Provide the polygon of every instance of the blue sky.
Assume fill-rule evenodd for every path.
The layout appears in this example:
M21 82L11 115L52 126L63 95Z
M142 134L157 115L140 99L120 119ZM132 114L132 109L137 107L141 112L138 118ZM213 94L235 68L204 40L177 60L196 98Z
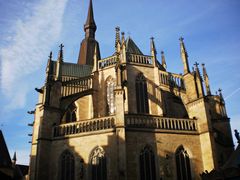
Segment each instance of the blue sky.
M159 60L161 50L164 50L166 58L168 71L178 73L183 73L183 66L180 58L179 37L183 35L189 56L190 66L196 61L200 63L205 63L210 80L210 86L213 93L219 88L223 89L228 115L231 119L232 129L240 129L240 75L239 71L240 63L240 0L197 0L193 1L187 0L123 0L119 1L107 0L93 0L95 20L98 28L96 34L96 38L100 44L101 57L109 56L114 52L115 27L120 26L121 30L131 37L145 54L150 54L150 37L154 36ZM32 139L27 135L33 131L27 124L33 122L33 115L29 115L25 112L34 109L38 97L33 88L44 85L45 69L49 53L52 50L55 58L57 57L59 43L64 43L64 60L71 62L77 62L80 43L84 36L83 27L87 14L88 0L8 0L0 0L0 77L1 81L0 90L0 123L11 155L17 150L18 163L28 164L31 145L27 142Z

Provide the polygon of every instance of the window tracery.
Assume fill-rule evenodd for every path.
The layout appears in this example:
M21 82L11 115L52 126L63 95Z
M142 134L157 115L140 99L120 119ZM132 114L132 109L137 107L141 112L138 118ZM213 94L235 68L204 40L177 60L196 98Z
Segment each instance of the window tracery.
M137 77L136 78L135 84L136 90L136 94L137 108L137 112L140 113L149 113L148 97L147 86L146 79L143 74L144 73L139 73Z
M76 120L76 106L72 104L72 106L71 104L66 113L66 123L73 122L77 121Z
M191 173L190 160L189 156L187 152L184 148L185 147L181 146L177 149L175 156L176 160L177 174L177 179L180 180L189 180L193 179L191 177Z
M91 179L94 180L107 180L107 172L106 159L104 150L100 147L96 147L92 152L90 160L91 172Z
M140 179L143 180L155 180L156 178L155 160L154 152L152 150L150 146L145 146L140 153Z
M107 104L108 112L110 115L114 114L116 109L115 102L114 90L116 85L114 79L111 77L109 77L106 82L107 99Z

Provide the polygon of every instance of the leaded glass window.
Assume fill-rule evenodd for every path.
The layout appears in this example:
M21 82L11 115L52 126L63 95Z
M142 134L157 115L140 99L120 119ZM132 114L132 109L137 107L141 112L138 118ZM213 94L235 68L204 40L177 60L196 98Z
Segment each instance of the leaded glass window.
M180 180L189 180L193 179L191 177L191 173L190 160L189 156L187 152L184 148L183 146L180 146L177 150L175 155L176 159L177 176L177 179Z
M136 94L137 108L137 112L140 113L149 113L148 97L147 86L146 80L143 74L144 73L139 73L137 77L136 78L135 89L136 87Z
M104 150L100 147L98 147L94 149L91 155L90 163L91 169L91 179L94 180L107 180L107 167L105 154Z
M75 174L74 167L75 169L74 157L71 152L70 152L66 150L66 151L63 152L60 158L60 173L59 173L60 175L60 179L63 180L74 180L75 178L74 179Z
M155 159L154 152L152 150L150 146L145 146L140 153L140 179L143 180L156 180L156 176Z
M107 106L108 112L110 115L114 114L116 109L115 104L115 97L114 95L115 83L114 79L111 77L109 77L106 82L107 100Z

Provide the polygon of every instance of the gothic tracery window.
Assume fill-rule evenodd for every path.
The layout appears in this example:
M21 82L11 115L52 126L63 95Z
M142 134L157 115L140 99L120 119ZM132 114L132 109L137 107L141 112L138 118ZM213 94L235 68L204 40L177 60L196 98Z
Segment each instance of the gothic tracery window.
M70 152L67 150L63 152L60 158L60 180L74 180L75 178L75 174L74 167L75 169L74 157L71 152Z
M140 153L140 179L143 180L155 180L156 178L155 160L155 158L154 153L151 148L152 147L146 146L145 146L143 150Z
M137 108L137 112L140 113L149 113L148 96L147 89L147 85L146 80L143 74L144 73L139 73L137 77L136 76L136 81L135 85L136 89L136 94Z
M107 172L106 159L104 150L100 147L98 147L94 149L91 155L90 161L91 173L91 179L94 180L107 180Z
M190 160L189 156L187 152L184 148L183 146L180 146L177 150L175 155L176 161L177 175L177 179L180 180L189 180L193 179L191 177L191 173Z
M114 94L115 82L113 78L111 77L109 77L106 82L107 99L108 114L109 113L111 115L115 113L115 108L116 110L115 103L115 98Z
M77 121L76 120L76 109L75 105L72 104L72 106L71 104L66 113L66 123L73 122Z

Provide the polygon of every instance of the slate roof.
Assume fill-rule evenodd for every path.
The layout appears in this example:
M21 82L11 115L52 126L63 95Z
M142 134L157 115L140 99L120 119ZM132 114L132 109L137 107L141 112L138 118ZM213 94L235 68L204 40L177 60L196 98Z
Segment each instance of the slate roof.
M61 68L61 74L62 76L79 77L83 77L90 76L92 72L92 68L94 67L88 65L84 65L69 63L63 62ZM53 66L54 72L52 73L56 75L56 62L53 63L54 68Z
M126 41L126 51L129 53L134 54L143 55L143 54L136 44L135 43L129 36Z

